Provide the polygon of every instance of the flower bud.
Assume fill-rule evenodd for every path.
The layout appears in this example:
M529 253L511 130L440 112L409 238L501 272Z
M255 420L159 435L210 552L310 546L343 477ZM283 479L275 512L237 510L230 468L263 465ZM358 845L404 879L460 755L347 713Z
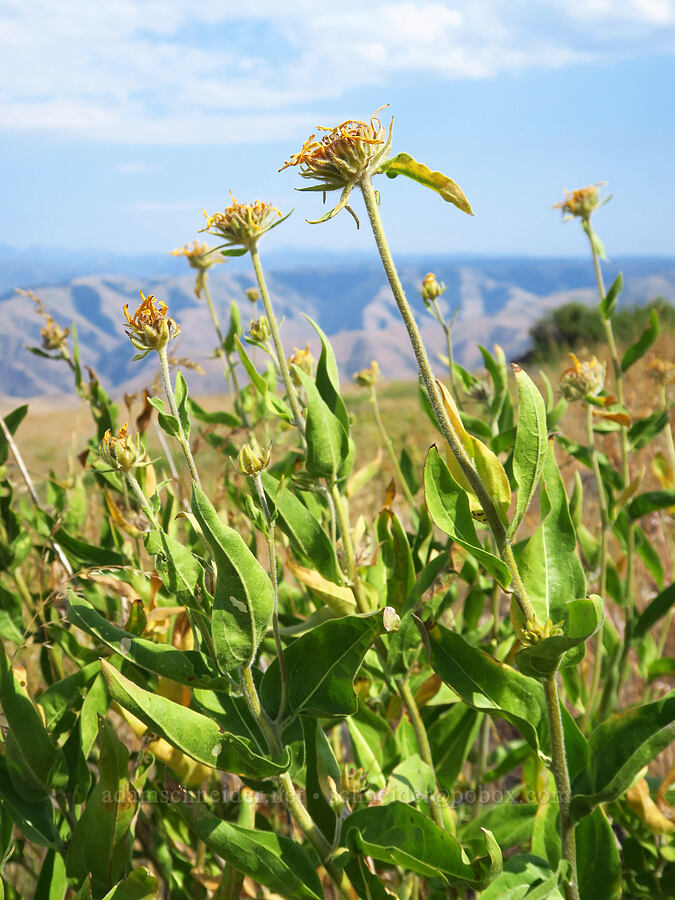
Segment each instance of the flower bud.
M258 319L251 322L249 331L250 337L252 340L258 343L265 343L270 337L271 332L268 320L264 315Z
M259 289L254 287L246 289L246 296L249 301L253 304L257 303L261 299L261 295Z
M342 791L350 795L356 795L361 794L366 790L367 784L367 777L363 768L348 764L343 767L341 775L341 783Z
M580 362L574 354L570 352L570 356L573 361L573 366L565 370L562 374L560 381L561 390L566 399L573 402L582 399L587 395L596 396L603 390L605 378L605 365L597 360L595 356L589 361Z
M444 283L438 281L434 273L428 273L423 280L420 293L425 303L438 298L446 291L446 287Z
M271 446L266 448L262 448L253 436L251 442L243 445L240 450L237 459L237 464L241 473L248 476L254 476L268 468L271 458Z
M377 382L379 375L379 367L377 362L373 360L370 367L361 370L353 375L353 379L359 386L366 387L373 387Z
M668 360L664 360L659 358L654 358L649 364L647 372L648 376L653 379L658 383L664 385L675 383L675 363Z
M140 464L145 459L145 451L137 434L135 443L127 433L127 424L121 427L117 436L113 435L109 428L105 433L99 449L100 456L111 468L127 472L132 470Z

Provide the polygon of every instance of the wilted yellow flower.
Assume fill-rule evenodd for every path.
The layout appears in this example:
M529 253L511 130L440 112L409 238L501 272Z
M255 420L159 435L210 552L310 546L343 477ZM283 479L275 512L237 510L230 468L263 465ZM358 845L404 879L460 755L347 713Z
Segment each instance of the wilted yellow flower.
M262 448L253 436L250 442L243 445L240 450L237 459L237 464L241 473L250 476L254 476L267 469L270 463L271 455L271 445L266 448Z
M391 150L393 118L387 132L377 116L379 108L368 123L357 120L348 120L332 128L318 127L319 131L328 132L318 141L314 133L305 141L300 150L286 161L279 171L291 166L299 166L300 177L318 181L325 191L342 190L340 202L317 222L325 221L347 206L350 192L362 179L372 176L387 159Z
M655 358L650 363L648 367L648 375L660 384L665 385L675 383L675 363L668 360L664 360L659 358Z
M212 252L218 248L211 247L203 242L195 241L191 244L187 244L183 247L174 249L171 253L172 256L184 256L191 267L197 270L197 274L195 286L195 293L197 297L201 297L204 284L204 277L206 270L215 264L224 262L224 258L220 255Z
M118 435L113 435L109 428L105 433L99 449L100 456L111 468L126 471L132 470L144 460L145 451L137 434L135 443L128 434L128 425L124 424L119 430Z
M563 394L569 402L582 399L587 395L596 396L601 392L604 386L606 367L595 356L589 361L580 362L574 354L570 353L570 357L573 362L573 366L565 370L561 375L560 384Z
M122 308L127 321L126 332L132 343L141 353L133 358L141 359L153 350L160 350L171 340L177 337L181 330L180 325L167 315L168 307L164 302L159 301L152 295L145 296L141 290L140 294L142 301L132 318L129 313L127 304Z
M261 236L283 220L281 212L275 207L260 200L247 204L238 203L230 191L232 204L221 212L217 212L210 216L203 210L207 223L203 230L220 237L224 238L225 242L222 246L250 250Z
M423 300L427 303L431 300L436 299L442 295L446 290L446 285L442 282L438 282L434 273L428 273L423 280L421 290L420 292Z
M296 366L306 374L311 375L316 361L312 354L308 343L304 349L294 348L294 352L287 360L289 367ZM300 380L291 368L291 376L296 384L300 387Z
M359 386L366 387L371 387L375 385L379 376L379 366L377 362L373 360L370 367L362 369L353 375L354 380Z
M599 196L598 187L605 185L607 182L599 182L594 185L591 185L571 191L565 190L565 199L555 204L552 208L560 208L565 218L572 218L577 217L583 220L589 220L592 213L600 206L607 202L611 198L608 198L601 203Z
M49 350L55 350L62 349L70 332L70 328L62 328L51 316L47 316L45 326L41 329L42 343L44 349Z

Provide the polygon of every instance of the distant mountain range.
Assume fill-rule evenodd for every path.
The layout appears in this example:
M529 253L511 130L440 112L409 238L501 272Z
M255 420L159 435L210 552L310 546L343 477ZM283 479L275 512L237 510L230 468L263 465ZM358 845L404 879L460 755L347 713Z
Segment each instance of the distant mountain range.
M150 382L157 367L152 357L142 362L130 362L133 352L122 328L121 305L136 306L139 288L166 301L184 330L172 354L202 363L207 374L188 373L194 393L222 391L222 372L218 362L210 358L215 342L206 304L194 297L194 277L183 260L158 256L126 257L92 253L77 259L28 251L18 254L0 246L0 396L21 397L69 393L73 390L66 368L28 353L24 345L39 345L41 321L30 299L15 293L15 287L34 287L59 324L76 323L84 363L93 367L106 388L117 394ZM460 307L453 331L457 359L470 368L480 365L476 345L501 344L511 359L528 350L530 325L549 310L572 299L587 303L598 301L589 260L516 258L453 258L445 257L404 257L399 260L400 273L432 355L445 352L443 332L424 309L418 290L425 273L432 270L449 288L441 300L449 313ZM312 265L302 264L302 253L268 256L268 281L278 316L283 318L282 336L288 351L309 341L318 356L317 337L301 314L310 315L330 337L344 378L376 358L386 378L407 379L416 375L414 358L383 272L377 261L358 256L341 258L327 256ZM620 269L625 275L621 304L643 303L657 296L675 299L675 258L627 258L614 260L604 270L608 285ZM232 299L238 303L246 324L253 311L244 291L255 283L245 260L211 269L212 293L224 325Z

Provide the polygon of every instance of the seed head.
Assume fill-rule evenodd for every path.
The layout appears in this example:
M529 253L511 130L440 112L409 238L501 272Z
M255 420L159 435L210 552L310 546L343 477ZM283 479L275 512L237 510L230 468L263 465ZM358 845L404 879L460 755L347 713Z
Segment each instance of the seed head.
M565 199L557 203L552 207L561 209L564 219L579 218L587 222L595 210L609 201L609 197L601 202L599 195L598 188L602 186L607 182L599 182L594 185L590 185L586 187L577 189L571 192L565 189Z
M428 273L423 280L420 292L422 298L427 305L430 301L439 297L446 291L446 285L442 282L438 282L434 273Z
M574 354L569 353L574 365L563 372L560 380L560 384L563 395L570 401L574 401L582 399L588 395L597 396L602 390L604 386L606 367L595 356L589 361L580 362Z
M299 150L286 161L279 171L298 165L300 177L319 182L319 188L325 191L342 190L342 195L338 204L317 222L325 221L347 206L350 192L362 179L372 176L389 155L392 141L393 118L387 132L377 116L381 106L367 123L357 120L348 120L332 128L319 126L318 131L327 132L318 141L315 134L310 135ZM303 190L317 190L313 187Z
M370 367L365 368L355 373L353 376L354 381L360 386L365 387L371 387L376 384L379 376L379 366L377 362L373 360Z
M254 476L268 468L271 458L271 446L266 448L262 448L253 436L250 442L242 446L237 457L237 464L241 473L250 476Z
M63 349L67 338L70 333L70 329L59 326L55 320L49 315L46 319L46 324L41 328L42 345L45 350L59 350Z
M261 236L283 220L280 210L260 200L247 204L238 203L230 191L232 204L221 212L217 212L210 216L203 210L207 223L203 230L224 239L225 243L220 246L228 248L241 248L245 251L250 250Z
M125 329L132 343L140 352L133 359L141 359L153 350L161 350L169 341L174 339L179 335L181 330L180 325L167 315L168 307L164 302L159 301L152 295L145 296L141 290L140 294L142 302L132 317L129 313L127 304L122 308L127 322Z
M120 428L117 436L113 435L109 428L105 433L99 449L100 456L112 469L121 470L126 472L134 469L144 460L146 453L137 434L135 443L127 433L128 426L126 424Z

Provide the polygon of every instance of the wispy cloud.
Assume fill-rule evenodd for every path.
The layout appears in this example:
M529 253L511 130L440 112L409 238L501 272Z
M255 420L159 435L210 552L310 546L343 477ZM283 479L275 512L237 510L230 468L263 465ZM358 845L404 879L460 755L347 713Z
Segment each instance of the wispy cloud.
M138 144L220 144L281 139L313 126L315 117L305 112L310 104L341 98L347 91L384 84L405 74L424 74L442 78L487 78L531 67L558 67L585 61L675 50L675 0L502 0L458 0L454 2L375 0L365 8L356 0L344 0L337 9L317 0L281 4L276 0L259 0L248 9L212 0L194 4L185 0L118 0L114 3L92 3L88 0L5 0L0 15L0 130L50 132L89 140Z

